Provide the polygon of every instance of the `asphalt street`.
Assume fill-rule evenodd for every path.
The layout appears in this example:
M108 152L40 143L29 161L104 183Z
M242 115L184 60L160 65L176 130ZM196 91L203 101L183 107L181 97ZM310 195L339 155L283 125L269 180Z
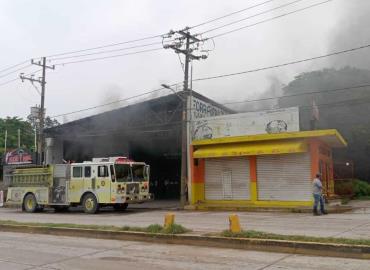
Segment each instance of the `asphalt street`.
M0 270L22 270L26 269L41 270L64 270L83 269L94 270L151 269L155 270L164 269L213 269L274 270L278 269L291 270L309 270L313 269L332 270L368 270L370 261L338 258L317 257L285 254L202 247L193 247L178 245L170 245L139 242L91 239L30 234L0 232Z

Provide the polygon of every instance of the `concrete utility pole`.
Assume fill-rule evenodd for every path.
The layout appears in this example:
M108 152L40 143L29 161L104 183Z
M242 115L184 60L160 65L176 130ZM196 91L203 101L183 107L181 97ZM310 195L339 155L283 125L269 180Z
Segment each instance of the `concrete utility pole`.
M42 68L42 77L37 78L36 80L32 74L30 77L25 77L23 73L20 74L21 81L24 82L24 80L29 80L33 85L34 83L35 82L40 83L41 87L41 104L39 114L39 123L40 121L39 130L39 136L38 140L39 152L38 164L43 164L44 142L44 132L45 110L45 96L46 74L46 69L55 69L55 66L47 66L46 63L46 57L42 57L42 63L41 61L35 62L32 58L31 60L31 64L39 66L43 67Z
M188 100L190 100L191 94L191 89L189 89L189 65L192 59L193 60L207 59L206 55L197 56L192 54L195 49L191 48L191 44L197 44L203 40L197 38L195 35L191 35L188 30L190 28L186 28L179 31L172 31L168 34L168 38L171 38L175 35L180 36L172 40L173 44L164 44L165 49L172 48L177 54L181 54L185 55L184 81L183 90L183 96L182 131L181 159L181 169L180 192L180 203L181 207L184 207L186 203L186 196L187 174L187 154L188 148L187 133L189 108L188 107Z

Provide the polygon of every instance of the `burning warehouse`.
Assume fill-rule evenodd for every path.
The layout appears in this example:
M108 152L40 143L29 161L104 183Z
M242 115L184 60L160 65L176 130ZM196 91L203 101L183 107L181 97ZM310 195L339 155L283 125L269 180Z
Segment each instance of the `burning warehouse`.
M144 161L151 166L151 183L150 191L159 199L179 199L180 189L182 119L183 103L180 92L178 93L160 97L74 121L46 130L47 143L46 152L46 160L47 164L60 163L64 160L78 162L89 160L95 157L124 156L137 161ZM231 110L195 92L192 92L191 103L191 119L233 113ZM205 129L200 132L206 133Z

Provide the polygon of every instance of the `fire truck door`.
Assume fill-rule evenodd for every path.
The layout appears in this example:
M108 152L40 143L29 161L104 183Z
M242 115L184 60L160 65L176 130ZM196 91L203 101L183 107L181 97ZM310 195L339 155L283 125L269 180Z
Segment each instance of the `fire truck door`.
M96 194L98 195L98 199L99 203L110 203L111 201L111 179L110 177L108 165L99 165L97 169L96 188Z
M83 171L83 167L81 166L72 166L71 169L72 170L70 184L69 186L68 199L69 202L80 202L81 195L83 194L84 188Z

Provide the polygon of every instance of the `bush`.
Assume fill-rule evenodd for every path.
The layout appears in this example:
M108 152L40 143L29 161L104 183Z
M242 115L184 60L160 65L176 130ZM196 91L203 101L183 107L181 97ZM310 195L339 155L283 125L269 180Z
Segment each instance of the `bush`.
M370 184L364 181L360 180L354 180L354 192L356 197L365 197L370 196Z

